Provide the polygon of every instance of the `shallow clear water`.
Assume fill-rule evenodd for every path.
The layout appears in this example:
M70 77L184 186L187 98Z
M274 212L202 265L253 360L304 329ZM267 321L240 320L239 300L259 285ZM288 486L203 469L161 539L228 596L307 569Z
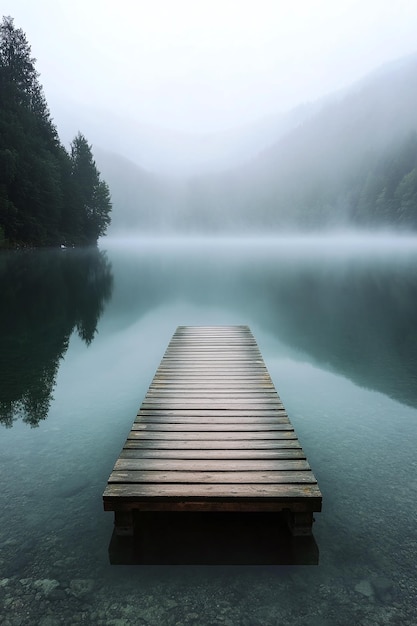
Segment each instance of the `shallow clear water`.
M416 623L417 561L417 239L356 239L344 240L224 240L103 242L101 251L14 252L0 254L0 412L0 465L2 481L0 496L0 624L109 624L294 625L364 625ZM116 566L109 563L108 550L113 524L112 514L102 512L102 492L138 408L174 330L178 324L243 324L250 326L323 492L323 509L312 528L321 555L317 566Z

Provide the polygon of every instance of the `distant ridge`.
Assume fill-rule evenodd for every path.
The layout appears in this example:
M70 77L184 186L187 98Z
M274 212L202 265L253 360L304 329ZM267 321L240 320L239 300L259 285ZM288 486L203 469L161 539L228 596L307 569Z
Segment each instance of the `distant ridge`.
M240 163L230 159L230 165L221 171L220 164L209 173L185 177L168 177L149 173L132 162L128 164L122 157L95 150L99 166L113 191L114 210L112 231L126 227L149 230L183 232L257 232L301 229L306 230L347 225L386 226L398 221L396 213L405 210L393 189L388 190L392 198L385 193L382 179L373 199L369 199L369 181L373 178L391 178L390 185L398 187L404 177L409 176L403 185L410 187L413 169L413 147L410 133L417 131L417 53L385 65L353 84L349 89L337 92L314 104L304 105L282 117L261 121L240 137L237 130L225 135L234 146L229 155L240 145L246 145L239 153ZM414 227L414 218L400 216L401 227ZM402 171L390 172L390 161L400 160ZM257 128L260 134L254 141L248 139ZM407 189L408 196L415 194L413 189ZM381 207L391 215L383 216Z

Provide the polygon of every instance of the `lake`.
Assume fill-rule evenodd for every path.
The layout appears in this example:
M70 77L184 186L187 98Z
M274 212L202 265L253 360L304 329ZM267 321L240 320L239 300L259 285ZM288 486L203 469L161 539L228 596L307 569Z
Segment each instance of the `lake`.
M0 463L2 482L0 501L0 624L9 626L74 624L109 625L293 626L408 625L416 624L417 564L417 238L377 236L319 238L103 240L97 250L3 251L0 255ZM113 514L103 512L101 493L170 338L178 325L207 325L249 324L323 493L323 507L312 528L319 552L318 565L113 565L108 552L113 526Z

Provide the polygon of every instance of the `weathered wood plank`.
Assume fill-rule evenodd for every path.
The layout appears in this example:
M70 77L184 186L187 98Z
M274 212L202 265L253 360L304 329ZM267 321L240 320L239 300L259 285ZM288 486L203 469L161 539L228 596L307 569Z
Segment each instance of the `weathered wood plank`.
M294 483L301 484L307 483L316 484L317 482L311 471L251 471L249 472L237 471L230 472L226 471L214 471L210 472L194 471L185 471L128 470L120 471L114 470L109 479L109 483L135 483L160 484L171 483L189 485L193 485L197 483L208 484L252 484L290 484Z
M245 431L250 432L261 431L294 430L288 418L283 422L271 422L256 424L242 424L234 422L230 424L200 422L196 421L192 422L176 424L172 422L157 423L143 420L139 420L133 423L132 430L142 430L164 432L201 432L205 431L216 432L228 431L233 432Z
M196 439L189 442L188 438L181 441L181 449L186 450L202 450L206 449L223 450L256 450L269 449L271 450L283 448L302 448L297 438L277 440L231 440L225 441L224 439L212 440L200 440ZM147 440L136 438L128 438L123 448L147 448L164 450L169 449L178 449L179 445L177 440L162 440L156 441L151 439Z
M292 471L309 470L311 469L308 463L305 459L271 459L255 460L209 459L189 460L191 459L155 459L133 458L119 458L114 467L114 471L151 470L175 471L192 472L197 471L201 472L206 471L232 472L237 471Z
M300 446L296 448L292 447L269 449L218 449L178 449L178 447L172 449L136 448L131 446L123 448L118 459L153 459L165 461L166 460L206 460L225 461L270 460L283 459L287 460L298 459L306 459L305 453Z
M161 411L154 406L149 409L145 409L141 408L138 413L136 420L151 417L154 419L162 419L169 418L180 417L184 419L198 419L203 418L210 419L211 423L217 420L225 420L225 424L227 419L234 420L238 420L251 419L253 424L254 419L261 421L273 418L288 417L285 407L279 408L274 407L273 409L268 408L257 411L256 408L226 410L216 409L170 409Z
M183 373L199 375L203 375L207 372L207 375L226 376L234 377L237 376L245 376L246 378L260 376L264 375L267 372L260 367L256 367L242 363L233 362L229 363L221 362L211 362L204 363L200 362L180 363L167 363L156 371L157 375L170 373L171 374L182 375Z
M276 398L268 399L263 398L259 400L251 399L243 400L239 398L229 398L219 399L215 398L206 403L210 408L214 408L228 410L235 410L260 407L260 409L273 407L278 409L284 406ZM192 409L199 409L206 408L198 398L172 399L146 398L141 406L146 409L155 407L161 409L177 408Z
M211 498L218 498L227 499L231 498L252 499L264 498L279 499L283 501L316 499L322 497L316 484L232 484L172 484L166 483L162 484L136 483L132 484L120 483L110 483L103 494L107 499L118 498L129 500L139 498L152 498L157 499L168 498L173 499L186 498L196 498L204 500Z
M260 418L258 422L254 423L253 419L249 417L239 417L222 414L218 416L208 417L204 415L198 416L167 416L166 420L159 416L153 416L151 412L145 415L139 414L136 418L132 426L132 431L141 425L145 428L149 426L155 426L155 430L159 427L169 429L184 426L186 430L195 428L199 429L206 426L210 429L221 431L224 430L249 430L254 426L258 430L279 430L280 425L291 424L287 415L280 415L275 418L266 417Z
M131 430L128 436L128 440L136 439L141 441L152 440L156 442L165 441L184 441L185 439L189 442L197 441L202 443L207 441L216 441L220 439L226 443L230 442L247 441L254 442L260 440L266 441L271 440L272 442L291 439L298 439L293 430L292 430L268 431L235 431L237 432L224 431L220 434L219 432L201 431L191 431L187 432L183 431L179 432L161 431Z
M205 368L200 375L196 375L196 371L194 367L193 372L181 372L181 378L178 382L172 379L168 381L162 377L161 378L156 374L155 382L149 387L148 392L159 391L168 393L186 390L203 392L214 391L220 393L224 393L228 390L231 394L243 391L255 394L273 394L279 396L271 383L264 383L262 379L253 379L252 376L247 378L243 378L239 380L230 378L226 372L216 371L216 375L210 377L210 372ZM187 383L183 382L186 377Z
M245 388L229 390L202 386L199 390L191 387L183 387L179 389L175 388L164 389L151 387L146 394L145 398L159 398L163 399L172 398L178 399L179 398L241 398L242 400L251 399L255 401L262 400L262 398L268 399L272 398L275 399L279 398L277 392L272 389L251 389Z

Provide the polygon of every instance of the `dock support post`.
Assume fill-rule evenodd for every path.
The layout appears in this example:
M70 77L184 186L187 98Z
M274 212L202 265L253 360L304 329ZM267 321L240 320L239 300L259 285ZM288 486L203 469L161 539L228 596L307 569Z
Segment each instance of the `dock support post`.
M313 516L313 512L293 512L289 510L286 510L286 520L291 533L294 536L308 536L312 535L312 525L314 520Z
M114 523L116 535L121 536L134 536L134 518L133 511L115 511Z

